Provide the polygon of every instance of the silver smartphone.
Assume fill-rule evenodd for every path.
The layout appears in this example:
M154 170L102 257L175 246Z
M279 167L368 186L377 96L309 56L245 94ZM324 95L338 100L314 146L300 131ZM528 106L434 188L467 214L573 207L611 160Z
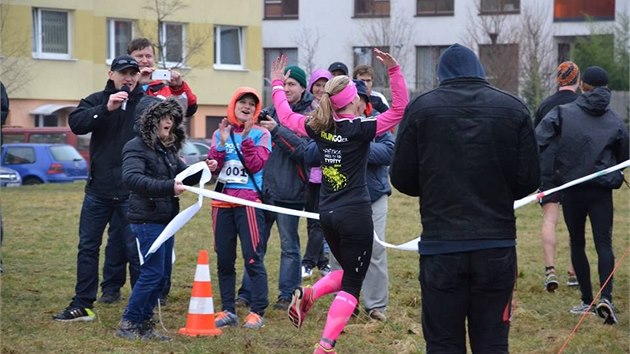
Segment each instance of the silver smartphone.
M154 80L160 80L167 81L171 80L171 71L169 70L157 69L159 70L154 70L151 75L151 79Z

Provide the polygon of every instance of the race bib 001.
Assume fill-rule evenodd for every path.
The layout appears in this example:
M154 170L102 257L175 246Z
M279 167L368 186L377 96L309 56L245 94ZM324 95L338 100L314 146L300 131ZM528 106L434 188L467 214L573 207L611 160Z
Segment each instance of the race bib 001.
M227 183L231 183L244 184L248 183L248 176L241 162L237 160L230 160L226 161L222 169L218 178L223 180Z

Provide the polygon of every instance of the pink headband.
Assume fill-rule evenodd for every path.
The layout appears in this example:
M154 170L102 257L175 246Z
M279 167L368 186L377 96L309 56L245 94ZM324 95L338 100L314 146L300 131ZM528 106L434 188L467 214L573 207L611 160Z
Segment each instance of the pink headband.
M333 95L329 94L333 109L337 110L346 106L352 102L357 95L357 89L355 84L351 79L349 83L345 88L339 92Z

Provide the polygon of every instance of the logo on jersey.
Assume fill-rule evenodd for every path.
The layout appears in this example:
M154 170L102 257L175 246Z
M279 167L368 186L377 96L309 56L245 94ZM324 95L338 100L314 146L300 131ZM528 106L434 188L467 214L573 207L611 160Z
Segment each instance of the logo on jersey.
M348 138L323 131L320 133L320 137L325 140L337 143L343 143L348 141Z

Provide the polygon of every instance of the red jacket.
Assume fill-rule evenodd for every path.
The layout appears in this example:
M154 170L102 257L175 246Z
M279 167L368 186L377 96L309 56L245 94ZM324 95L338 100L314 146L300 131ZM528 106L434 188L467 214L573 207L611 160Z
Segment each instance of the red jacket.
M181 103L186 102L186 117L191 117L197 110L197 98L185 81L182 84L180 88L176 90L171 86L169 86L162 81L157 80L149 82L146 92L147 95L165 99L172 96L177 98L181 98Z

